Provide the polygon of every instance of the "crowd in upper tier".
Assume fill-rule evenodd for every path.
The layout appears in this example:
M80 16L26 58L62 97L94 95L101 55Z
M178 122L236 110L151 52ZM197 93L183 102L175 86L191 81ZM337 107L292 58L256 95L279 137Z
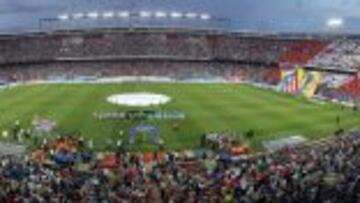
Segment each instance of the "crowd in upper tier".
M360 46L360 40L356 38L328 39L320 38L313 39L305 38L289 38L278 36L242 36L237 34L225 33L188 32L144 31L100 31L42 34L0 37L0 64L13 63L39 63L68 60L105 60L142 58L182 60L223 60L232 61L253 62L266 64L285 63L314 66L320 68L330 68L342 70L356 70L359 66Z
M266 63L288 62L305 63L310 58L321 50L327 43L328 41L312 39L283 39L279 37L264 36L260 37L252 36L242 36L235 34L223 34L180 32L161 32L119 31L105 32L96 31L92 32L66 33L57 33L45 35L35 35L4 37L0 39L0 63L29 62L41 62L66 59L106 59L151 58L177 59L184 60L227 60Z
M342 40L338 40L332 43L324 50L313 59L310 63L314 65L314 66L332 68L330 69L351 70L357 70L360 66L360 39L344 39Z
M246 65L232 64L217 62L203 62L199 63L189 62L176 62L139 60L140 61L115 62L97 62L75 63L53 63L50 67L46 64L19 66L13 66L6 68L0 68L0 81L18 82L25 81L48 80L57 80L61 79L66 80L76 80L77 77L85 76L89 76L97 78L104 78L126 76L143 76L166 77L176 80L196 79L196 78L212 80L218 78L229 81L239 82L240 81L256 81L261 82L272 81L270 74L273 69L257 65Z
M224 151L212 153L206 151L197 158L190 156L182 156L174 152L154 152L151 159L145 159L142 154L130 153L123 149L120 144L111 152L104 154L93 151L87 140L81 137L64 137L53 140L45 140L31 156L4 156L0 158L0 202L139 202L237 202L241 203L272 202L307 202L312 203L325 202L329 203L344 202L360 202L360 132L351 132L346 134L321 142L254 156L235 158L229 155Z

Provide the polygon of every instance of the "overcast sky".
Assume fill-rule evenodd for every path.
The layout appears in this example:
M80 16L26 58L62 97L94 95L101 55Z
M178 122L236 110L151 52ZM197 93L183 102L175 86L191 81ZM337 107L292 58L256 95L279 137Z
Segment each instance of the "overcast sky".
M33 30L38 28L38 23L40 18L47 18L54 17L61 13L87 12L92 11L123 10L131 10L138 11L142 10L182 11L205 12L217 17L229 19L226 25L232 29L247 30L268 31L311 32L320 32L327 31L326 24L327 19L332 18L340 18L344 19L344 25L339 31L360 33L360 0L0 0L0 32ZM219 22L211 22L213 26L219 24Z

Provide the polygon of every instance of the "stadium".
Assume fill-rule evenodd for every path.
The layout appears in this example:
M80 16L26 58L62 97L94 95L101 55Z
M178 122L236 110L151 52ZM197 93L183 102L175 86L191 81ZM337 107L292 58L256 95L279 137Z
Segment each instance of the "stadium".
M358 202L360 191L359 166L360 142L360 39L357 34L343 32L344 19L332 18L325 22L327 33L241 31L225 28L231 20L204 12L184 12L133 9L110 11L64 12L45 18L38 18L39 26L36 31L20 31L0 35L0 161L0 202ZM114 19L126 19L125 25L112 25ZM166 23L150 24L169 17ZM186 21L191 22L192 26L183 26Z

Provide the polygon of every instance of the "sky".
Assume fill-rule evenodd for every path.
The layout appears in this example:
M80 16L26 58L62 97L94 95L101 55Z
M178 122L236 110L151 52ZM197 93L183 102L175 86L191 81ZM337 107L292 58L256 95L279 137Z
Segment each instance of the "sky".
M0 33L12 32L35 31L39 28L39 19L52 18L64 13L74 13L79 12L128 10L137 11L145 10L154 11L173 11L186 12L209 13L213 18L210 22L168 21L159 24L164 25L199 27L199 26L210 27L219 27L234 30L243 30L262 32L309 32L313 33L324 32L333 32L360 33L360 0L0 0ZM103 20L93 21L89 24L89 22L63 22L55 24L42 24L43 29L70 27L93 26L97 26L106 25ZM343 19L344 24L336 29L330 29L326 24L327 20L334 18ZM153 20L144 21L138 20L133 24L144 25L142 24L156 25L160 23ZM121 24L115 26L127 25L127 23Z

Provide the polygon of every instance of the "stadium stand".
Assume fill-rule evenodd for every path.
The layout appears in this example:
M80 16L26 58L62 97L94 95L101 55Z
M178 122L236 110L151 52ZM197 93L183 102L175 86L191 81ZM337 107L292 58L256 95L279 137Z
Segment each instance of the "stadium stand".
M26 34L24 35L4 36L0 38L0 66L1 80L10 82L40 80L48 80L52 78L59 78L90 77L94 78L124 76L163 76L178 80L201 78L205 80L222 80L232 82L251 81L275 86L283 84L283 72L290 69L307 66L316 70L330 69L335 70L340 78L344 71L353 74L358 66L359 51L358 44L359 40L355 38L343 39L314 38L271 36L252 36L233 33L216 33L203 31L145 30L96 30L84 32L80 31ZM287 92L296 93L303 89L301 83L294 81L283 87L283 89L296 88ZM305 95L321 92L316 84L311 86ZM346 92L350 88L341 88L338 92ZM358 86L351 85L352 90ZM323 84L322 90L326 89Z
M320 68L337 69L347 71L352 71L356 70L359 66L360 62L360 39L343 39L339 40L336 40L330 44L309 63Z
M58 137L51 140L44 139L29 155L0 157L0 202L199 202L351 202L359 198L360 184L360 132L354 131L339 136L293 148L287 148L272 152L250 155L243 155L249 150L241 148L234 151L242 156L237 156L228 151L202 151L197 154L193 152L175 152L133 153L127 152L117 143L117 148L108 152L96 152L90 141L80 137ZM275 86L281 86L285 91L304 95L310 97L316 94L330 99L349 100L355 96L360 96L359 79L352 73L359 65L360 41L356 39L327 40L319 39L290 39L279 36L244 36L234 33L190 32L158 30L140 31L110 30L84 32L80 31L31 34L14 36L3 36L0 40L0 85L12 82L42 81L106 78L124 76L150 76L167 77L177 81L190 81L194 78L211 81L220 78L228 82L245 82ZM282 66L291 66L288 70ZM312 67L303 67L307 64Z
M359 161L360 133L355 131L344 135L299 147L281 149L275 152L253 156L237 158L222 153L216 154L204 152L197 156L188 153L180 154L173 152L164 153L158 152L141 154L124 152L119 148L113 152L101 153L93 151L88 141L81 137L65 137L42 141L42 146L31 154L24 157L12 156L1 156L0 177L0 202L55 202L74 201L97 202L107 201L114 202L225 202L295 202L351 202L356 199L360 189L359 168Z
M326 41L317 40L313 39L315 40L302 40L296 41L283 52L279 59L280 63L286 63L303 65L308 63L308 61L312 59L320 52L326 47L327 43Z
M340 89L341 90L347 93L352 97L355 98L360 96L360 82L358 77L356 76L355 76L341 86Z
M282 39L278 37L258 37L244 36L237 34L215 34L204 32L195 32L137 31L132 32L117 30L105 32L97 31L83 33L79 32L68 33L36 34L26 36L16 36L2 37L0 41L0 47L3 51L0 57L0 63L42 62L58 60L105 60L143 58L154 58L190 60L228 60L271 64L276 63L284 51L291 52L300 49L306 52L312 53L315 51L306 51L309 46L316 42L303 42L300 40L292 40Z
M359 40L355 38L331 39L319 37L312 39L300 37L264 36L245 35L234 33L218 33L202 31L166 30L127 30L116 29L112 30L96 30L84 32L80 31L27 34L23 35L5 36L0 37L0 73L2 81L14 82L40 80L50 80L56 78L70 79L76 77L90 77L95 78L125 76L162 76L171 78L175 80L194 80L194 78L201 78L205 80L220 80L232 82L250 81L275 86L279 85L288 90L292 89L295 91L285 91L300 94L300 90L304 89L300 81L296 81L284 86L282 81L284 71L296 68L310 67L310 70L319 70L336 71L340 78L343 74L354 74L359 64L358 60L360 52L358 46ZM305 95L311 96L315 92L323 96L328 94L324 85L320 86L312 84ZM341 95L358 91L356 85L346 88L334 89L329 92L341 92ZM343 95L339 98L349 98Z

